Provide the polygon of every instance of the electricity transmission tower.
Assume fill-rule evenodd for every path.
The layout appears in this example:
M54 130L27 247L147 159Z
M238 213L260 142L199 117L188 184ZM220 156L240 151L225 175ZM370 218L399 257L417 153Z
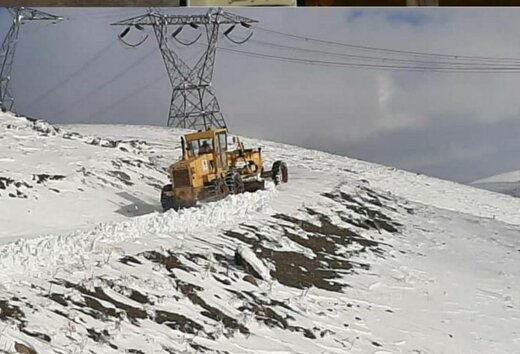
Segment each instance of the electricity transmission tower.
M140 42L133 44L127 43L124 39L132 27L142 32L145 26L152 26L163 58L173 91L170 104L167 126L194 129L209 129L213 127L225 127L226 124L216 97L211 87L217 44L221 25L229 25L224 34L227 38L235 43L240 44L244 43L252 36L252 32L243 40L239 41L232 39L229 35L237 25L247 28L258 21L220 10L209 9L206 14L196 15L166 15L152 8L147 14L131 18L112 24L126 27L118 37L126 44L135 47L143 43L149 36L144 37ZM205 31L206 44L204 43L205 50L191 67L169 45L169 40L174 40L183 46L190 46L198 41ZM177 37L186 26L196 31L203 25L203 29L195 40L188 42ZM168 31L170 27L176 27L170 35Z
M62 20L64 18L58 16L52 15L35 9L19 7L21 8L7 8L13 19L13 21L7 34L2 44L0 58L1 63L0 76L0 106L3 111L11 110L15 99L10 91L9 85L15 50L20 28L21 25L29 21L52 21L55 23Z

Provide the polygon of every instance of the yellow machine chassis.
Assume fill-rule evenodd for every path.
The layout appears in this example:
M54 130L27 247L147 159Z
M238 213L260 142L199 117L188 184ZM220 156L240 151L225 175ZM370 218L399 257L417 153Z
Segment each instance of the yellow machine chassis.
M273 176L271 171L265 172L261 148L253 149L245 149L242 143L237 138L235 142L236 148L229 151L227 144L227 128L197 132L185 135L182 139L182 156L181 160L171 165L168 170L171 186L165 186L162 196L162 200L169 197L176 201L174 207L189 207L194 205L199 201L203 201L222 198L233 191L230 183L241 183L244 191L253 191L264 187L263 178ZM200 144L202 140L211 142L211 152L201 152ZM197 146L199 151L192 150L192 146Z

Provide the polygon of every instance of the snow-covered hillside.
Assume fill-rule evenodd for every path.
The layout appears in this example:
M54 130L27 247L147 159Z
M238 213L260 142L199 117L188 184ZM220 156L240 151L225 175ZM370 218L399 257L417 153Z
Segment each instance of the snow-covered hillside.
M136 133L131 137L123 136L113 139L102 138L52 126L44 122L2 116L0 120L0 163L0 219L14 214L19 216L14 220L9 220L9 227L0 230L0 239L34 235L50 232L73 230L79 227L90 227L101 221L122 220L129 216L143 215L157 210L158 189L167 182L164 170L170 161L178 156L177 145L178 133L173 138L167 129L147 128L139 139L139 127L124 129ZM149 143L142 139L156 137ZM109 132L110 128L97 128Z
M270 183L264 191L234 196L188 210L159 212L159 187L168 181L163 169L180 155L179 131L156 127L134 126L64 126L56 128L47 123L0 115L0 267L0 352L13 353L488 353L514 353L520 348L520 203L519 199L360 161L283 144L245 139L247 145L262 146L269 164L278 159L288 162L290 182L276 188Z
M512 171L478 180L471 183L472 186L499 193L510 195L516 197L520 197L520 170L518 171Z

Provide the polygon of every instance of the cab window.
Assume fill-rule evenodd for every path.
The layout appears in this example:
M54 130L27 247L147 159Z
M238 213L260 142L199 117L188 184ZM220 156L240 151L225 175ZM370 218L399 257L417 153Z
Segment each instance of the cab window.
M219 133L218 135L219 143L221 151L227 151L227 134L225 133Z
M197 140L193 140L189 142L188 143L187 147L189 156L190 155L199 155L213 152L213 144L212 139L201 139Z

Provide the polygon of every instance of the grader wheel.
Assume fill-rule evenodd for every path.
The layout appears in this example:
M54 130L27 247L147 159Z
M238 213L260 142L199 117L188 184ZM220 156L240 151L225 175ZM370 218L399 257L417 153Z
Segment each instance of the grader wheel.
M244 183L239 173L235 172L230 172L226 177L226 184L230 193L235 194L239 194L244 192L245 190Z
M230 191L228 187L223 179L214 179L207 187L208 194L208 198L210 201L213 200L217 200L222 199L228 195Z
M169 184L164 186L161 192L161 204L164 212L168 210L173 209L177 211L180 207L180 206L175 197L171 197L166 194L166 192L171 192L172 190L172 186L173 185Z
M281 183L287 183L288 181L288 169L286 163L282 161L277 161L273 163L272 170L272 179L275 184L275 185L279 185Z

